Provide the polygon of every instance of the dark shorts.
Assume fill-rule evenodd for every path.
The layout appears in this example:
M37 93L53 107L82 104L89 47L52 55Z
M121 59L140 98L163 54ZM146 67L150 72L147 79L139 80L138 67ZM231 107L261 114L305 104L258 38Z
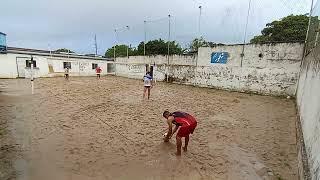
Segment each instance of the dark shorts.
M144 86L145 88L150 89L152 87L150 86Z

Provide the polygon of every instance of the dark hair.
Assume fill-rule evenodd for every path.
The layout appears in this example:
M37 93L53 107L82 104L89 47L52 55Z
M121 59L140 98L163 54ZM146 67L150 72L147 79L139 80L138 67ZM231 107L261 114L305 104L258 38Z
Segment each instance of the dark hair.
M171 113L167 110L163 112L163 117L169 116Z

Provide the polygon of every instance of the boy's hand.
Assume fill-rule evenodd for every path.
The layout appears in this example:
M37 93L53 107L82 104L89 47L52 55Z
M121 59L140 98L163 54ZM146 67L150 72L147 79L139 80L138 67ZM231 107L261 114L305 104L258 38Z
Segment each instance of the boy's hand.
M164 142L169 142L169 138L165 137L163 138Z

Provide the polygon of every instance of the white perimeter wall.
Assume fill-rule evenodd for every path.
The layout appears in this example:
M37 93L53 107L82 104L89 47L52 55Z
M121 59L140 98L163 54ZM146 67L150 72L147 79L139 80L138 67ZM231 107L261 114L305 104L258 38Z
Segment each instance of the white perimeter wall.
M33 55L33 57L36 62L36 67L33 72L35 77L46 77L63 76L64 73L63 62L71 62L71 66L70 73L71 76L95 76L95 69L92 69L92 63L98 64L102 70L102 76L107 74L107 65L114 62L109 62L101 60L88 59L68 58L53 57L47 56ZM0 78L12 78L23 77L28 78L31 76L31 72L30 68L25 67L25 61L30 59L31 56L26 54L19 54L9 53L7 54L0 54ZM49 67L51 67L51 71L50 71Z
M0 77L3 78L16 78L17 76L17 68L15 55L11 54L0 54Z
M318 49L316 49L308 55L302 65L298 88L297 97L297 101L298 111L300 115L300 121L302 129L304 141L306 149L306 153L308 157L310 172L313 180L320 180L320 59L320 46Z
M166 66L168 60L167 56L134 56L127 58L116 58L116 75L131 78L142 78L146 71L145 64L156 64L155 76L157 80L164 80L166 72L169 74L171 81L179 83L188 84L204 87L209 87L232 90L244 92L254 92L262 94L283 95L294 95L296 90L298 77L303 51L303 44L297 43L280 43L276 44L251 44L245 45L245 50L243 60L241 54L243 46L241 45L218 46L213 48L199 48L198 56L170 56L169 61L169 67ZM226 64L215 64L211 63L211 54L215 52L227 52L229 56Z
M115 72L117 76L120 76L130 78L140 79L145 75L146 71L146 65L154 65L156 64L154 71L154 76L157 80L161 80L161 81L165 79L166 69L165 64L167 64L168 60L168 56L156 55L158 56L145 56L147 57L139 56L130 56L128 59L127 57L121 58L117 58L116 61L116 68ZM176 65L181 66L195 66L197 56L185 56L173 55L175 56L170 56L169 61L169 65L170 63L172 67Z

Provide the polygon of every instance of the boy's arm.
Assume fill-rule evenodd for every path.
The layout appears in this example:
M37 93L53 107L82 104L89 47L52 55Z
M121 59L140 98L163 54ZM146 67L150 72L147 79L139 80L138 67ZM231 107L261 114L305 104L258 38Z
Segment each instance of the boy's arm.
M168 126L168 131L167 135L164 139L165 142L168 142L170 137L171 137L172 133L172 123L173 117L169 117L167 121L169 128Z
M168 138L172 139L171 138L176 132L179 128L180 127L176 125L170 137Z

